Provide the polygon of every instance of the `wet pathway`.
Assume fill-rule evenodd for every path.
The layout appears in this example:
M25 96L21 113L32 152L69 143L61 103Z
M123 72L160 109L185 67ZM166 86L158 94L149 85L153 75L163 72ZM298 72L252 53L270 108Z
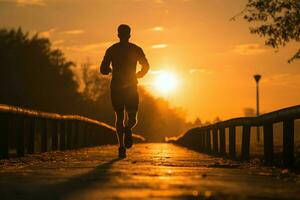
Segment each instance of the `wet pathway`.
M192 151L182 147L164 143L138 144L128 151L128 158L121 160L117 159L117 146L107 146L62 152L53 152L28 156L23 158L0 161L0 200L28 199L56 200L54 199L75 200L118 199L122 198L127 199L240 199L300 199L300 183L297 177L292 178L288 175L284 176L269 168L259 168L249 165L243 165Z

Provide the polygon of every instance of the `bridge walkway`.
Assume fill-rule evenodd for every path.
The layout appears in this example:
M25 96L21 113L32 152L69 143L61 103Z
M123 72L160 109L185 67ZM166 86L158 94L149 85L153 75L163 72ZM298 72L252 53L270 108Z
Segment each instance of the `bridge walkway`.
M203 154L178 146L166 143L147 143L135 145L128 152L127 159L117 160L117 146L111 145L76 150L49 152L39 154L27 155L23 157L0 161L0 190L1 200L33 199L52 200L58 199L67 200L125 199L220 199L224 200L259 199L285 199L289 200L300 199L300 177L285 170L276 169L271 167L260 167L254 164L245 164Z

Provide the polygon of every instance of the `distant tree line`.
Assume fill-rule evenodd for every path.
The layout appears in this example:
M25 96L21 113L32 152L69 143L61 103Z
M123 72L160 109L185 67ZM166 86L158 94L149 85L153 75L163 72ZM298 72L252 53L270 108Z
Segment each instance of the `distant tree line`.
M78 84L73 80L73 74L70 68L74 65L74 63L66 60L60 50L52 50L50 41L44 38L40 38L36 35L31 38L20 29L16 30L12 29L12 30L1 29L0 32L0 90L0 103L17 105L36 109L45 110L51 112L72 113L77 112L76 108L79 108L79 105L83 103L77 91Z

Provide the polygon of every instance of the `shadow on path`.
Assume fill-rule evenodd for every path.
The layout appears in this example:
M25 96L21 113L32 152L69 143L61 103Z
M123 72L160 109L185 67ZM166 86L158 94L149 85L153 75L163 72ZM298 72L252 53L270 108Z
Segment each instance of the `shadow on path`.
M74 177L72 177L67 181L56 184L44 185L38 189L33 191L32 195L29 195L23 199L41 199L45 200L52 199L50 200L60 199L64 199L78 192L83 191L88 188L94 184L103 184L109 181L110 177L108 172L112 165L116 162L120 160L122 160L118 158L116 158L95 167L95 169L84 174L79 175Z

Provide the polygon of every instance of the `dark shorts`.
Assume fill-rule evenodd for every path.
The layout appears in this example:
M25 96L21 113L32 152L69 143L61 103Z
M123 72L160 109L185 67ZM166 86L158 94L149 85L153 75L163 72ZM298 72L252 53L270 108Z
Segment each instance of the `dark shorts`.
M120 88L111 86L111 97L112 105L115 111L122 111L125 109L129 111L136 111L138 110L139 98L138 94L137 87L135 84L134 86L132 86L124 88Z

